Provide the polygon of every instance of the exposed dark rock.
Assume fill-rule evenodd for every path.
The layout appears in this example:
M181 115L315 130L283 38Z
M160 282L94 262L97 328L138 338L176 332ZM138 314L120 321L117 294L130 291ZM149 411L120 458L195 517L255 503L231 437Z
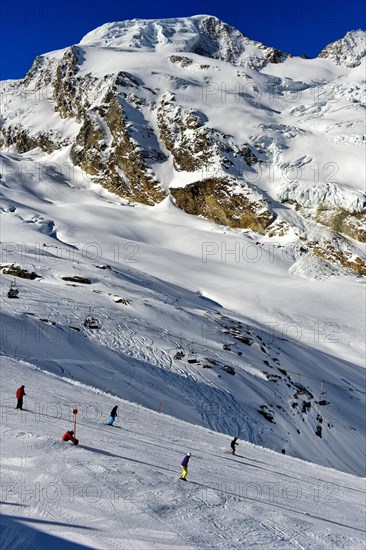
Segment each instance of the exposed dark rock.
M224 365L222 368L223 370L232 375L235 375L235 371L234 367L233 367L229 365Z
M249 228L260 233L265 233L266 228L271 224L274 219L274 214L270 213L264 202L256 202L252 200L245 194L244 189L242 194L233 194L235 184L228 179L218 178L210 178L190 184L183 188L172 188L171 193L175 200L176 205L186 212L190 214L203 216L217 223L231 227Z
M322 426L320 425L319 424L316 428L315 435L321 438L322 438Z
M179 64L182 67L187 67L191 65L192 65L193 61L192 59L185 56L177 55L171 55L169 58L169 60L173 63Z
M33 280L38 279L36 278L41 279L42 277L34 272L30 272L23 268L14 264L10 265L2 265L0 264L1 273L21 278Z
M73 46L66 51L57 67L53 91L53 97L55 106L55 110L59 112L62 118L74 117L81 118L84 109L83 102L83 86L81 86L76 76L79 70L79 64L82 58L82 49L76 46Z
M102 105L97 109L91 111L85 116L83 125L70 152L71 161L93 176L97 176L94 180L115 193L125 198L152 205L160 202L166 196L159 183L152 175L145 162L143 152L131 138L128 133L125 114L122 106L113 92L109 91L106 95ZM113 138L111 145L106 147L106 136L97 121L98 116L103 117Z
M315 219L317 222L329 227L337 232L348 236L354 239L364 243L366 242L366 211L356 212L350 212L340 208L331 210L332 209L325 209L322 207L318 207Z
M87 278L78 276L65 276L67 277L62 277L62 280L70 282L74 282L82 284L91 284L91 280Z
M275 423L273 414L269 411L266 405L262 405L258 411L265 419L272 423Z

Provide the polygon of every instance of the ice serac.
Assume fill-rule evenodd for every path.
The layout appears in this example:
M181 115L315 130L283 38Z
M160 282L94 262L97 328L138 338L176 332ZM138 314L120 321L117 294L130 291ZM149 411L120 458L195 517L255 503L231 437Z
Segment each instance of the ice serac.
M359 66L366 55L366 31L360 29L358 30L349 32L342 38L326 46L320 53L318 57L321 58L326 58L331 60L338 65L343 65L347 67L355 67Z
M354 31L325 48L316 60L297 58L247 38L239 31L209 14L190 17L153 20L134 20L108 23L90 32L76 45L37 57L23 81L4 83L4 91L9 101L5 102L1 131L3 148L23 154L40 149L50 155L66 152L71 163L87 174L87 178L126 199L153 206L167 198L187 213L208 218L216 223L278 238L290 234L312 243L317 227L315 245L309 248L310 255L326 248L334 235L339 244L326 260L348 270L356 265L358 274L366 274L364 256L354 241L366 242L365 194L362 185L364 174L364 79L365 31Z

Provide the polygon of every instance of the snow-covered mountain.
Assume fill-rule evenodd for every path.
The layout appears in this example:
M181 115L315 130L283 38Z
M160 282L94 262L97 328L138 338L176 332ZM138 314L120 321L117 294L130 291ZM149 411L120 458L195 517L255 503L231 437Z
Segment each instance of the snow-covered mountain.
M198 16L190 18L110 23L88 34L79 44L38 57L23 80L3 82L1 171L2 209L2 353L31 363L60 376L65 376L165 413L287 454L364 476L365 393L364 386L364 296L365 254L363 99L365 60L346 43L348 60L354 55L360 63L346 66L324 57L311 60L295 58L251 40L212 16ZM19 300L7 299L7 290L15 276L20 288ZM91 307L101 326L94 330L83 325Z
M223 225L249 229L275 237L294 232L307 255L306 263L325 262L365 275L365 256L356 241L365 243L364 143L364 31L349 32L344 39L329 46L314 60L295 58L247 38L238 31L212 16L197 16L189 18L158 20L136 20L106 24L85 36L78 45L38 57L23 81L4 83L2 132L4 149L22 154L39 148L48 153L67 151L70 163L79 167L97 183L127 199L153 205L169 197L179 207L191 214L203 216Z
M361 65L362 61L366 55L366 48L365 31L358 29L360 30L349 32L347 33L344 38L338 40L330 44L320 52L319 57L323 58L327 58L339 65L344 65L348 67L355 67Z
M156 52L164 55L181 52L198 54L204 57L225 61L235 65L246 65L249 57L256 58L257 67L263 66L267 61L279 62L289 55L247 38L238 30L226 24L215 17L201 15L188 18L177 18L158 20L137 20L109 23L104 25L89 33L81 40L80 45L112 48L127 51L133 50L137 51Z

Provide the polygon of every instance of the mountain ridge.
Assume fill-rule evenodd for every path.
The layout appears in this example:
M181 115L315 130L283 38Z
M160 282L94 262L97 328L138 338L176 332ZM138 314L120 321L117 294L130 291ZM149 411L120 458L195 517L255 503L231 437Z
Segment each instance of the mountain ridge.
M309 60L288 56L244 37L240 31L211 16L199 16L162 20L136 20L106 24L87 34L79 44L38 58L22 81L4 84L6 97L1 130L3 148L24 154L39 147L48 154L68 148L69 160L97 183L129 200L154 205L168 197L188 214L201 215L219 224L248 230L274 237L282 234L293 225L302 247L305 239L310 259L331 264L347 273L366 274L365 254L360 247L366 240L366 198L358 176L364 172L362 121L364 83L361 79L363 30L348 33L344 41L323 52L321 57ZM345 66L334 53L334 48L342 50L348 61ZM354 49L358 56L357 64L348 62ZM304 73L302 81L293 76Z

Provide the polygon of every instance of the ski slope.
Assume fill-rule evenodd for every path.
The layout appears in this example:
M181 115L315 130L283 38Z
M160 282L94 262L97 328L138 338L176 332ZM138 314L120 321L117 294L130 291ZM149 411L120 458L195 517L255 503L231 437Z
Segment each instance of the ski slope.
M18 300L9 300L6 295L14 276L2 273L1 304L2 337L1 353L28 361L59 376L64 376L156 410L161 400L163 413L282 452L357 475L365 475L365 422L364 349L365 295L362 280L352 276L310 280L290 272L298 264L296 246L288 236L275 240L246 231L225 228L181 212L168 199L154 208L128 203L84 179L78 168L71 179L49 169L49 156L37 150L25 156L3 152L0 159L5 173L2 186L3 206L0 219L2 232L2 269L14 264L39 275L35 280L16 278L20 291ZM94 332L82 326L91 306L102 327ZM89 279L90 285L63 280L70 275ZM52 157L60 166L67 162L67 156L55 152ZM174 358L179 348L186 354L181 361Z
M1 424L2 492L1 549L8 550L47 548L69 550L95 549L142 550L225 550L255 548L273 550L363 549L365 541L365 488L364 479L285 456L240 440L236 457L228 453L230 438L104 393L100 390L49 374L24 361L2 357L1 372L2 419ZM72 427L72 410L78 406L77 436L80 443L77 447L61 441L62 434ZM192 453L187 484L180 481L180 461L188 450ZM26 389L24 412L14 410L16 388L23 383ZM118 428L105 425L110 411L116 403L119 407Z

